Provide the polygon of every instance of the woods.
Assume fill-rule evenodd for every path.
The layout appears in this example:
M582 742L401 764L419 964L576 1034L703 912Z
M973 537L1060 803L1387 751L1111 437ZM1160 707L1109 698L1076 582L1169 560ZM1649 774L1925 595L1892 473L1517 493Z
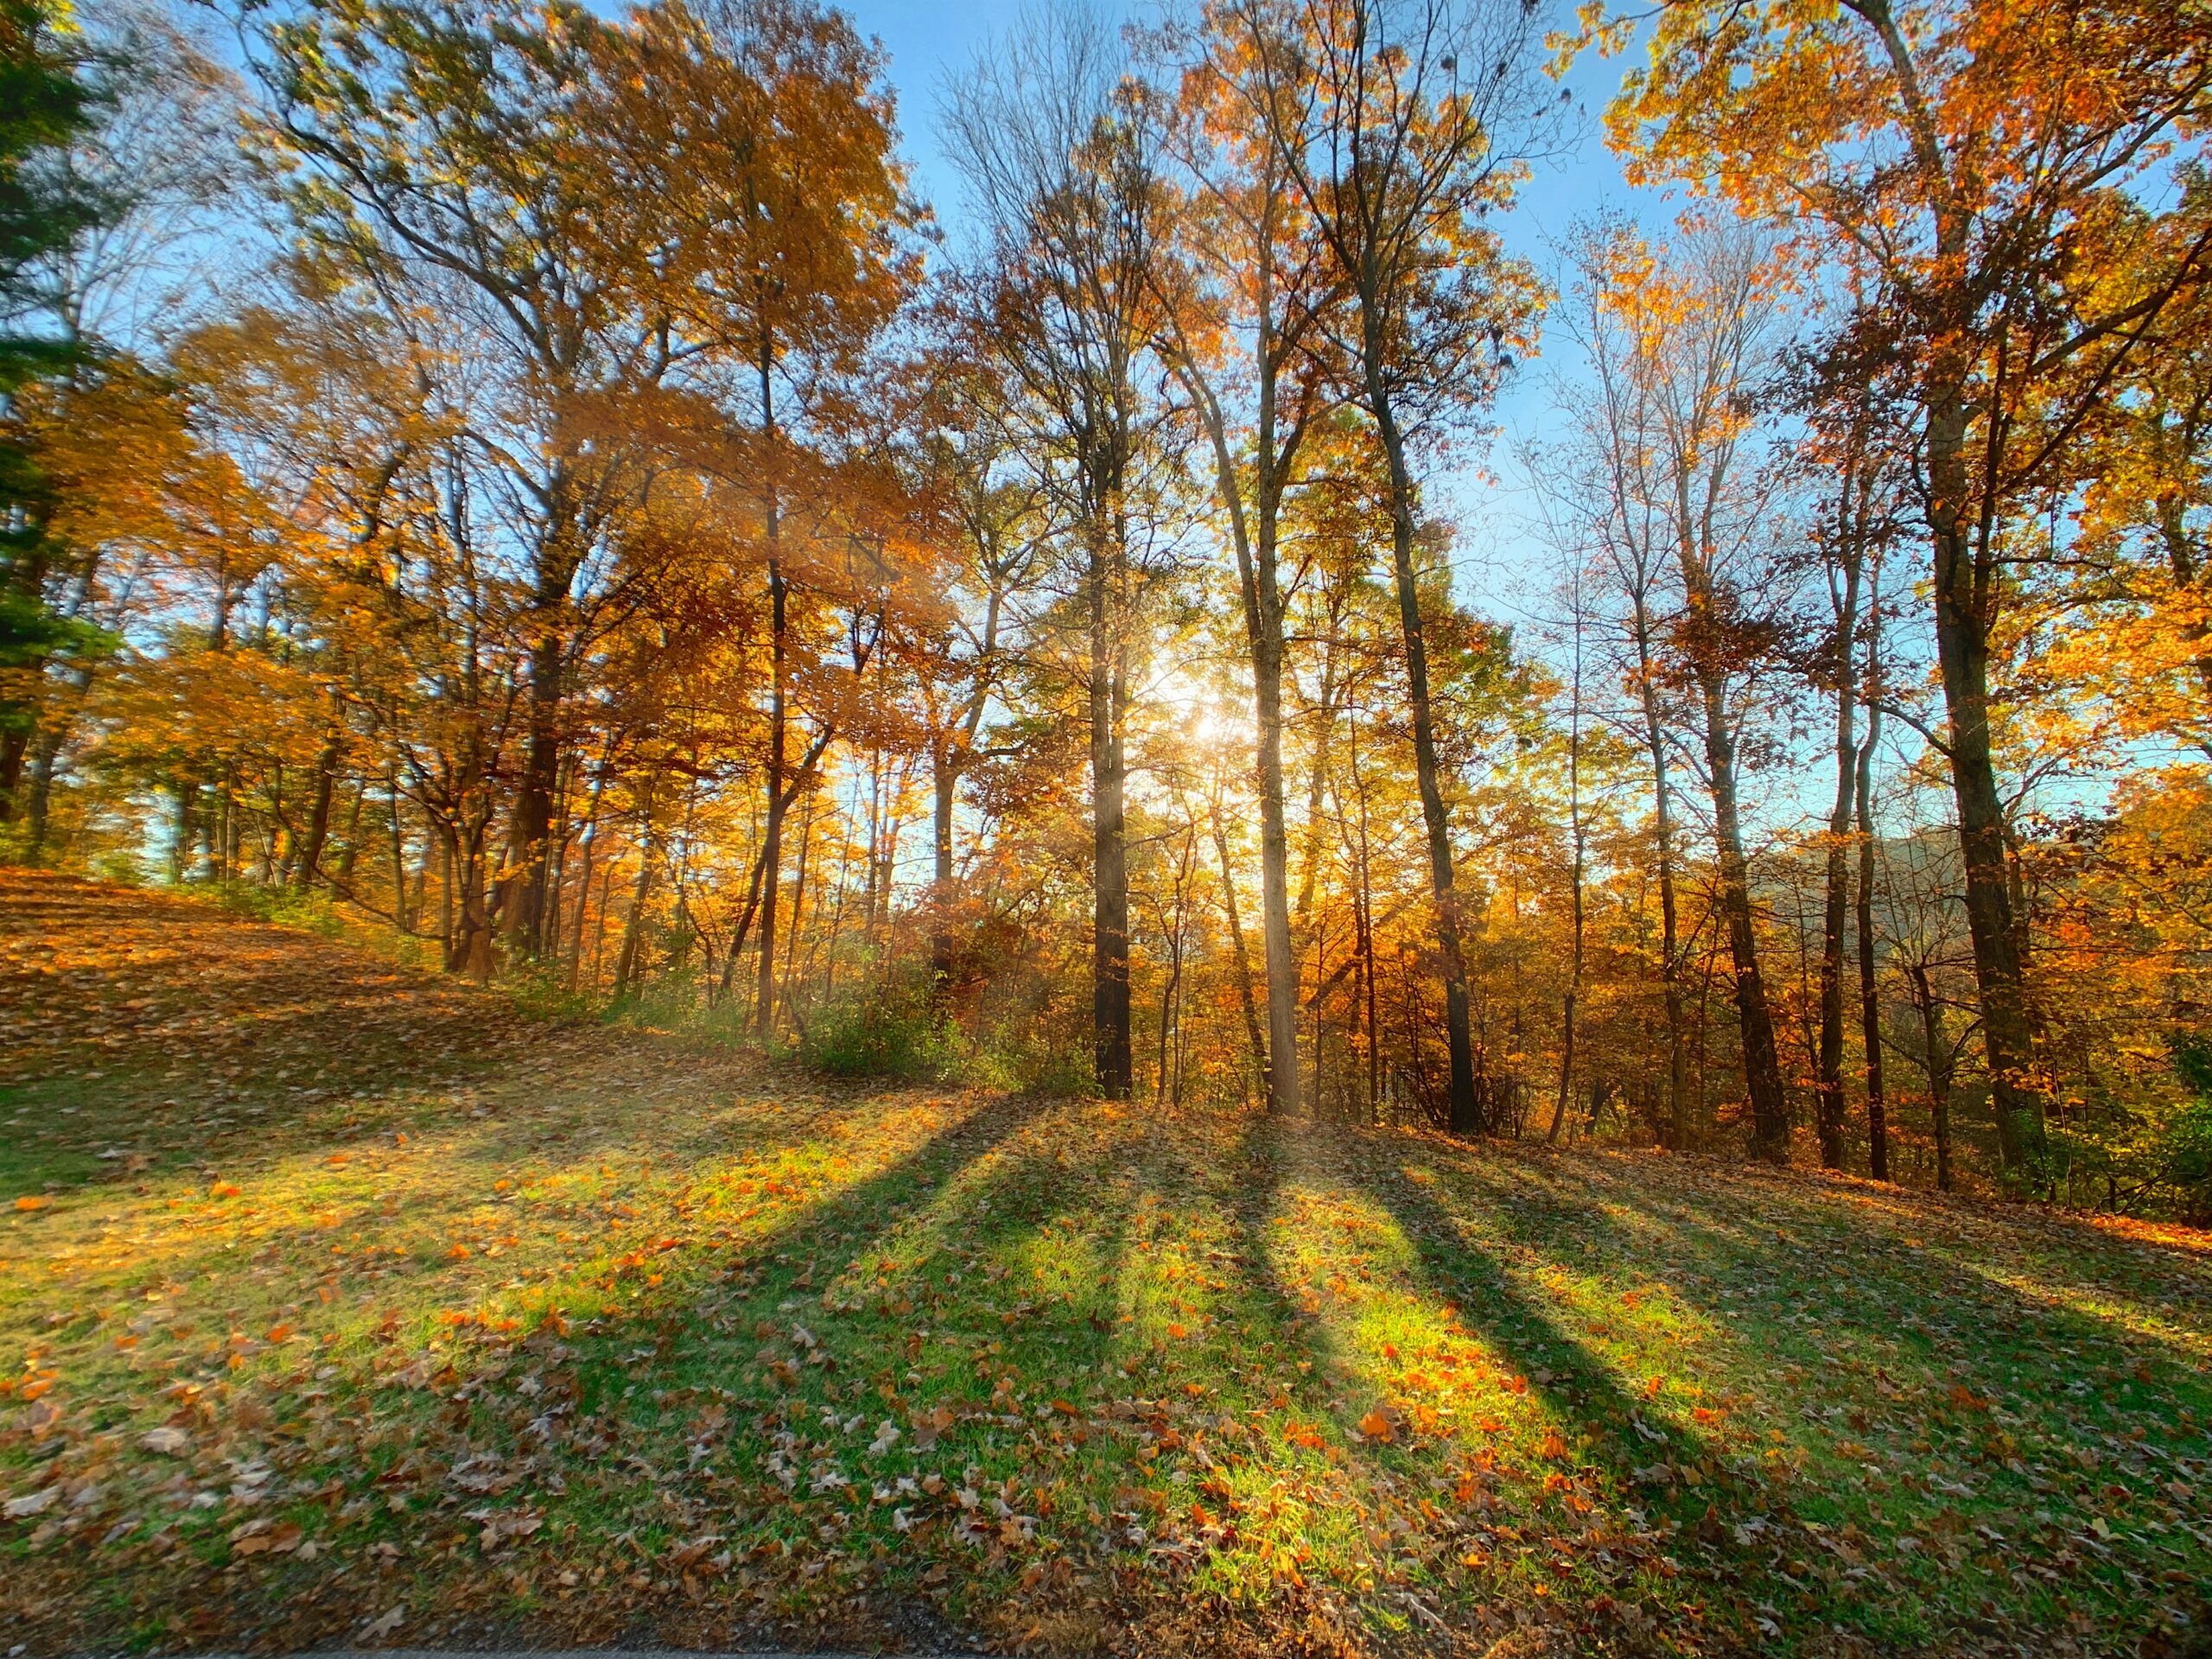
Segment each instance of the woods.
M2211 221L2202 162L2212 33L2197 11L2144 3L1673 6L1568 16L1514 0L1211 0L1130 24L1074 7L1036 11L927 103L851 16L807 0L663 0L622 12L410 0L287 0L219 37L193 16L118 0L74 21L27 3L0 21L12 102L0 150L0 289L8 298L0 591L0 843L13 861L202 889L550 1007L712 1034L819 1068L1514 1138L1710 1153L2169 1217L2212 1215L2206 930ZM1535 231L1529 199L1571 162L1641 193ZM956 188L925 202L909 156L923 125Z

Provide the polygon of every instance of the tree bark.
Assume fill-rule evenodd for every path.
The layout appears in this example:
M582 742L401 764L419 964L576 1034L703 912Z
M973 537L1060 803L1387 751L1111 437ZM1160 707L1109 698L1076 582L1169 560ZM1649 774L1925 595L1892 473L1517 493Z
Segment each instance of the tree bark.
M1879 729L1879 705L1870 702L1867 732L1859 755L1855 792L1859 849L1859 866L1855 916L1862 1035L1866 1060L1870 1172L1876 1180L1890 1180L1881 1013L1878 1001L1872 907L1876 852L1871 804L1872 760Z
M618 1003L626 995L635 977L639 958L642 947L645 906L652 889L655 861L652 834L649 823L641 848L639 866L617 963L613 995Z
M1415 534L1414 491L1402 442L1382 374L1382 319L1370 311L1365 320L1366 379L1370 404L1388 462L1392 522L1392 550L1411 711L1417 782L1424 820L1440 973L1446 994L1446 1039L1450 1072L1447 1122L1452 1133L1467 1136L1481 1130L1471 1052L1470 1005L1447 809L1443 799L1430 694L1426 644L1414 557Z
M1241 919L1229 849L1221 818L1218 795L1209 800L1211 826L1220 868L1224 914L1231 942L1240 1003L1252 1058L1259 1079L1263 1102L1274 1099L1268 1081L1269 1058L1253 991L1249 953Z
M1819 979L1820 1019L1816 1088L1816 1124L1821 1163L1827 1169L1842 1168L1845 1120L1842 1059L1844 1032L1843 960L1850 880L1849 838L1861 759L1856 735L1856 629L1861 581L1862 556L1854 550L1847 554L1843 598L1838 609L1836 658L1835 796L1827 826L1822 946Z
M775 956L778 899L782 871L781 834L787 802L784 787L787 739L788 593L780 563L780 502L773 475L777 425L772 392L773 340L764 326L757 367L764 452L769 462L763 502L771 612L771 706L766 774L767 798L761 858L759 919L760 933L754 1026L756 1038L765 1042L771 1034L775 998Z
M1571 960L1569 982L1562 998L1561 1056L1554 1110L1547 1137L1548 1144L1557 1145L1567 1114L1573 1074L1577 1010L1585 963L1585 893L1586 838L1580 793L1580 779L1582 669L1581 624L1578 594L1569 741L1569 804L1572 849L1571 880Z
M2044 1154L2044 1096L2036 1071L2030 1009L2007 868L2004 807L1995 773L1988 711L1989 639L1997 578L1993 559L1980 552L1963 511L1970 489L1965 445L1968 416L1963 376L1939 377L1928 398L1927 453L1936 640L1964 877L1965 905L1973 947L2000 1158L2007 1172L2039 1165Z
M785 677L787 670L787 588L778 560L772 555L768 568L771 608L772 687L766 771L767 798L760 862L763 874L760 891L758 958L754 1026L755 1037L765 1042L771 1035L774 1009L778 904L783 867L782 833L787 803L784 787L788 727Z
M1263 945L1267 993L1268 1054L1288 1061L1263 1065L1269 1110L1292 1116L1301 1110L1297 1052L1298 966L1293 943L1287 885L1287 840L1281 743L1281 683L1286 652L1279 565L1280 499L1290 455L1278 453L1276 400L1279 366L1274 360L1272 324L1264 283L1261 305L1255 500L1249 517L1225 422L1193 366L1188 372L1215 454L1217 486L1227 516L1235 553L1254 684L1256 781L1261 823Z
M344 728L340 720L334 717L316 764L315 791L308 823L289 878L293 885L303 890L313 887L319 876L321 864L327 838L340 759L343 749Z
M1759 963L1738 804L1735 749L1726 708L1725 686L1716 675L1700 672L1706 713L1705 745L1713 804L1721 902L1728 932L1746 1086L1752 1112L1753 1150L1758 1156L1776 1163L1788 1160L1789 1124L1774 1028Z
M1937 1184L1940 1191L1950 1192L1953 1187L1949 1106L1954 1058L1948 1038L1942 1029L1942 1017L1925 964L1915 963L1908 971L1913 1000L1922 1021L1926 1070L1937 1157Z
M931 756L933 791L932 830L933 874L931 924L931 979L932 1000L941 1003L950 992L954 966L954 942L950 916L955 868L953 832L957 779L949 742L941 741L933 748Z
M1113 1101L1128 1098L1133 1081L1123 721L1127 699L1126 650L1122 636L1118 550L1109 545L1118 540L1107 508L1095 515L1088 580L1090 639L1088 702L1093 809L1094 901L1093 982L1094 1071L1102 1096Z
M512 821L512 837L519 867L509 880L505 898L506 932L511 945L523 957L534 959L541 950L555 798L561 761L563 643L554 620L565 599L573 571L566 556L549 552L543 553L535 602L536 629L531 649L527 745Z

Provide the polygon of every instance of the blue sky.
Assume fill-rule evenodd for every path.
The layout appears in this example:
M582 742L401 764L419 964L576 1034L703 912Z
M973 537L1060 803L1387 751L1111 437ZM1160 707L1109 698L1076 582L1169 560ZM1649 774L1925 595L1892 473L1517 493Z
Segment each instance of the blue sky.
M889 57L889 79L897 91L904 148L913 167L915 188L957 238L963 217L959 179L938 143L938 119L944 88L1021 21L1034 0L970 0L966 3L930 3L928 0L838 0L862 32L878 38ZM1510 382L1495 412L1500 435L1493 446L1469 454L1456 476L1430 480L1431 495L1447 498L1465 528L1461 577L1468 598L1493 616L1511 617L1520 607L1525 580L1547 556L1526 531L1531 512L1511 454L1517 440L1542 433L1551 415L1550 378L1575 367L1555 350ZM1552 247L1576 219L1608 208L1627 212L1657 226L1669 216L1673 205L1654 193L1631 190L1601 138L1599 117L1618 82L1624 63L1590 58L1577 64L1567 83L1582 118L1580 142L1541 168L1501 226L1510 245L1549 274L1556 261ZM1113 11L1142 21L1157 16L1158 6L1098 0Z

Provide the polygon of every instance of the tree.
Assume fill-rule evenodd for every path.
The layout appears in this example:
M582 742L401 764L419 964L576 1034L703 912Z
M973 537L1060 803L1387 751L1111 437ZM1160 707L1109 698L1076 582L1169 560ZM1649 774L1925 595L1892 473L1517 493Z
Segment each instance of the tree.
M1687 234L1676 248L1653 247L1620 228L1586 238L1580 249L1587 320L1582 326L1598 390L1579 411L1584 460L1573 471L1601 508L1587 532L1625 601L1642 722L1659 800L1662 912L1672 909L1671 822L1665 817L1669 735L1662 727L1662 686L1675 679L1694 695L1694 751L1711 797L1719 906L1727 931L1756 1149L1768 1159L1786 1159L1789 1122L1758 945L1739 781L1745 692L1773 652L1788 583L1779 581L1783 532L1775 474L1754 454L1756 404L1777 365L1780 341L1768 248L1753 234L1726 229ZM1670 604L1658 612L1657 562L1672 564ZM1673 957L1672 922L1662 950Z
M800 0L710 0L696 10L672 0L635 13L632 27L603 35L588 123L601 136L608 187L593 221L598 247L642 315L658 318L680 346L670 355L702 358L751 381L751 441L740 459L758 505L770 653L755 1031L765 1040L773 1020L785 818L791 804L791 561L785 545L787 498L800 468L791 444L838 433L867 351L915 287L920 262L904 236L914 221L894 156L897 129L880 56L842 15Z
M1297 965L1291 921L1282 744L1287 648L1282 549L1285 499L1300 484L1308 436L1337 404L1343 375L1328 346L1343 282L1297 192L1275 135L1296 118L1284 102L1296 94L1267 70L1290 49L1281 7L1237 3L1211 7L1199 23L1181 73L1181 105L1173 132L1189 192L1177 215L1176 258L1163 262L1162 352L1179 378L1213 462L1215 484L1235 563L1253 687L1268 1042L1263 1078L1270 1109L1294 1115L1301 1106L1297 1050Z
M978 346L996 353L1007 379L1007 411L1075 544L1084 642L1084 697L1090 748L1093 895L1093 1027L1096 1084L1109 1098L1126 1098L1132 1089L1126 748L1141 594L1144 448L1158 415L1141 382L1160 327L1154 267L1166 230L1156 117L1107 25L1094 15L1055 10L1010 39L957 88L949 114L950 137L988 237L988 265L972 278L971 323Z
M512 851L495 900L508 941L526 957L545 950L558 786L568 745L569 680L595 594L609 528L642 481L632 447L589 442L573 420L592 393L657 382L671 365L671 341L658 316L639 312L600 257L594 175L551 136L575 135L601 26L582 10L560 5L543 16L508 4L484 11L433 0L316 0L269 26L254 66L270 104L257 138L261 162L282 181L302 237L328 277L384 304L409 331L438 335L428 360L445 366L442 395L458 410L461 456L496 497L524 567L528 736L509 821Z
M61 164L71 147L84 141L106 116L109 89L60 34L56 11L41 0L9 0L0 7L0 394L13 401L40 378L66 372L81 358L79 345L52 311L46 271L114 207ZM0 505L7 516L0 534L0 822L16 815L24 760L35 731L49 660L96 648L99 637L49 601L48 582L65 551L50 533L54 493L18 419L11 415L0 428Z
M1649 67L1630 73L1608 120L1633 179L1680 178L1718 189L1744 213L1790 222L1828 255L1856 264L1894 340L1896 372L1910 391L1923 448L1921 510L1928 530L1932 611L1984 1033L2005 1165L2030 1171L2041 1165L2049 1083L2038 1063L2021 919L2015 911L1993 732L1993 663L2011 581L2008 524L2173 304L2212 272L2212 224L2190 211L2145 232L2132 206L2175 162L2169 140L2196 129L2212 109L2212 22L2200 10L2139 0L2018 5L2008 0L1948 0L1904 15L1885 0L1746 10L1725 0L1692 0L1665 8L1652 31ZM1633 23L1593 17L1585 38L1619 44ZM2145 257L2116 262L2115 239Z
M1414 457L1484 404L1531 334L1540 295L1532 270L1505 255L1484 219L1508 200L1548 100L1530 73L1538 33L1535 10L1500 0L1290 0L1275 23L1247 35L1277 153L1337 270L1349 302L1336 346L1345 365L1346 391L1373 423L1388 472L1393 558L1446 1008L1452 1129L1471 1134L1478 1119L1463 918L1438 748L1417 557L1421 523Z

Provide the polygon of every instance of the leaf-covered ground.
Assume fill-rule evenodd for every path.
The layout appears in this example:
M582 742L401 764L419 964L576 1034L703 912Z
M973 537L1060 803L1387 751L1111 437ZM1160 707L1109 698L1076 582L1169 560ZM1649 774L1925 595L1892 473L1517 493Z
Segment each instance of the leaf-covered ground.
M1642 1154L1567 1156L1154 1109L912 1090L856 1095L645 1033L531 1024L493 999L177 898L0 873L0 1642L47 1653L93 1647L671 1641L1173 1652L2188 1652L2202 1643L2212 1557L2212 1240L1973 1209L1871 1186Z

